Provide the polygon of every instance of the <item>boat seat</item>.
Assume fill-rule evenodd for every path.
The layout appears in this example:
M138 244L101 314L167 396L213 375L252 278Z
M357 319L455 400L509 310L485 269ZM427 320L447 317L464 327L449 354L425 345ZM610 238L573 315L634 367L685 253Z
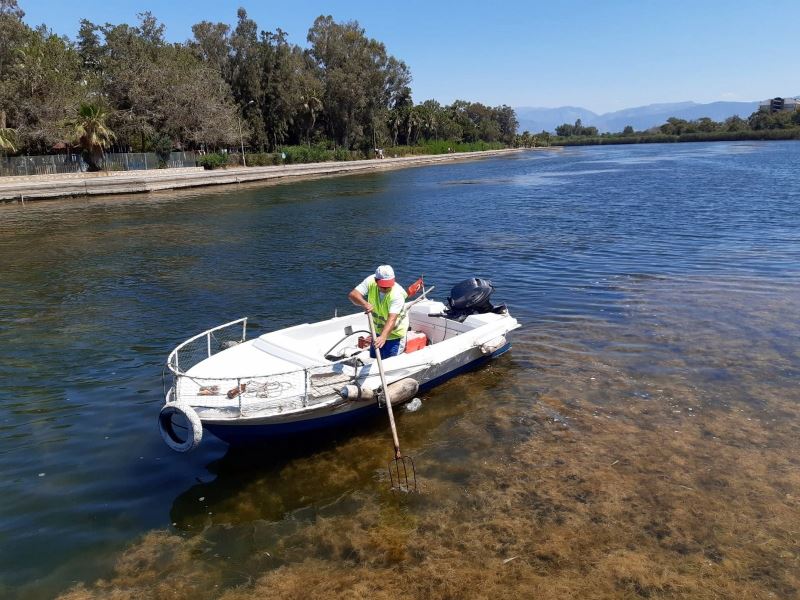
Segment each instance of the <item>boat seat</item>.
M260 336L254 343L254 347L270 355L289 362L301 368L304 368L321 365L327 362L325 358L307 351L298 344L296 340L283 335L279 332L273 332Z

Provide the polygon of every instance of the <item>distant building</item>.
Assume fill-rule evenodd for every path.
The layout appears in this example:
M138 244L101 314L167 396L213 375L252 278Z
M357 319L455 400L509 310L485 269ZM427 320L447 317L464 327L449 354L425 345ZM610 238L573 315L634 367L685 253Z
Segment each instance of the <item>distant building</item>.
M800 99L796 98L783 98L778 97L762 101L759 105L759 109L760 111L772 113L784 111L793 111L800 110Z

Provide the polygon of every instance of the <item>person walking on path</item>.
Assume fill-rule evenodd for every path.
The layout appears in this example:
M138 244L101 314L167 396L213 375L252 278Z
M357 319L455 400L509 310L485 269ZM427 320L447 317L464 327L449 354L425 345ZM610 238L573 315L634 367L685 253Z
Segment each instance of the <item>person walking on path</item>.
M404 350L406 335L409 325L408 315L402 314L407 294L404 288L396 282L393 268L388 265L381 265L376 269L375 274L367 277L349 293L348 298L354 304L372 313L376 331L377 339L373 340L370 349L370 356L375 358L375 348L379 349L383 359L401 354Z

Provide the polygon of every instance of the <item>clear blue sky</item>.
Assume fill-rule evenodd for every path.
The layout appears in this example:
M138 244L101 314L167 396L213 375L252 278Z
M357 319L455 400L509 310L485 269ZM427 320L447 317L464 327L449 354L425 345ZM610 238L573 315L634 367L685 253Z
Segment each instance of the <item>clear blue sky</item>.
M736 100L761 100L773 96L800 94L800 0L591 0L465 1L437 2L430 0L321 2L309 0L172 0L167 2L146 0L18 0L30 25L46 24L57 33L75 37L81 17L97 23L136 23L136 14L149 9L165 26L169 41L184 41L191 37L191 25L202 20L221 21L235 26L237 7L243 6L263 30L284 29L292 42L305 46L307 30L319 14L330 14L338 21L357 20L370 36L384 43L390 53L409 64L414 80L412 86L415 102L434 98L445 104L457 99L515 106L581 106L599 113L658 102Z

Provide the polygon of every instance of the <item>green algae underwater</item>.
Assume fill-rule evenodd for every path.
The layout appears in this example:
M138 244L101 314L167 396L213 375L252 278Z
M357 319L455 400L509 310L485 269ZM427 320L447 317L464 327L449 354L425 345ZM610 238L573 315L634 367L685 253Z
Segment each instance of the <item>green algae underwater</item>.
M790 598L800 591L800 398L797 388L800 299L795 287L745 280L703 281L646 278L619 283L627 312L614 323L592 320L549 324L544 332L528 327L517 336L513 353L492 366L454 380L424 397L424 409L436 415L418 428L411 413L398 419L403 442L417 458L423 490L419 496L395 497L384 491L381 479L364 488L358 465L368 460L377 472L382 441L375 431L286 466L277 475L281 480L341 489L341 496L275 524L264 518L281 501L264 476L244 483L236 496L218 499L210 516L200 512L188 518L197 534L151 531L121 556L110 578L74 587L61 599L116 598L356 598Z

